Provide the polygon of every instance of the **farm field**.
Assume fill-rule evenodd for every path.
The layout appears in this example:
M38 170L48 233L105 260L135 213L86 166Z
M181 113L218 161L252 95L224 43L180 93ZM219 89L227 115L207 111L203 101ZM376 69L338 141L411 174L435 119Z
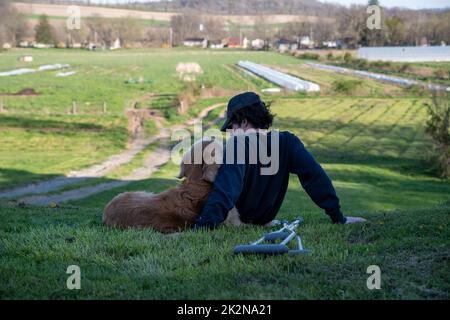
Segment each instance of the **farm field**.
M444 85L445 86L450 86L450 62L416 62L410 63L388 62L373 62L369 67L365 67L364 70L371 72L384 74L427 82ZM359 69L351 64L342 63L344 64L336 64L339 66L348 67L352 69ZM334 65L336 63L330 63Z
M178 236L165 236L151 230L115 230L101 225L103 206L119 192L137 190L159 192L177 184L178 167L170 162L162 165L150 176L120 186L54 205L38 206L5 199L0 200L0 299L39 298L85 299L89 298L206 299L449 299L450 183L434 176L426 160L432 142L425 132L427 96L416 96L414 92L392 85L345 76L345 80L362 80L357 92L342 94L333 90L333 83L342 80L341 76L305 67L302 60L270 52L175 50L155 50L96 52L61 50L15 50L0 54L0 72L23 67L33 68L49 63L68 63L76 74L66 78L55 77L57 70L12 77L0 77L0 99L6 111L0 113L0 192L32 182L47 180L101 163L111 156L129 150L128 122L125 112L139 102L138 109L153 108L162 116L147 121L146 138L155 137L163 131L186 123L194 117L202 117L205 124L217 127L227 101L233 94L248 90L260 91L274 85L239 70L234 65L242 59L264 64L319 83L323 89L320 94L287 93L263 95L276 115L274 128L294 132L323 166L333 180L345 214L365 217L370 221L362 225L332 225L327 217L306 195L295 176L291 177L289 189L279 215L279 219L292 219L300 214L306 221L299 229L305 247L313 251L307 256L266 258L233 256L231 251L235 245L255 240L270 229L261 227L247 227L243 229L222 228L212 231L186 232ZM147 144L129 161L112 169L105 175L76 182L48 192L49 197L84 186L121 181L136 169L140 169L167 136ZM174 71L179 62L197 62L204 72L196 77L198 96L184 115L177 114L177 97L190 88ZM67 265L80 265L83 275L82 290L66 290ZM379 265L382 272L382 289L370 291L366 286L368 265ZM32 54L35 60L29 65L17 60L23 54ZM11 96L26 88L31 88L40 95ZM73 101L78 105L77 114L70 114ZM153 99L143 99L148 93L160 95ZM106 102L106 113L100 108Z
M133 102L149 92L175 96L185 88L185 84L180 80L175 70L178 63L195 60L201 51L170 50L161 50L109 52L94 52L62 50L19 50L2 54L0 61L0 72L20 68L35 68L43 65L57 63L67 63L76 74L65 78L54 77L60 71L50 71L14 77L0 77L0 100L8 112L0 115L0 129L2 133L0 152L1 158L0 189L28 181L41 179L43 174L67 173L69 169L78 169L101 162L109 155L117 153L119 149L125 149L127 142L127 121L123 111L133 107ZM202 53L198 61L204 73L199 76L197 81L206 88L219 87L222 95L228 97L242 88L255 90L271 85L264 81L246 78L231 67L233 63L245 57L261 62L274 60L282 64L292 60L292 58L270 54L266 56L262 53L249 54L233 51L228 53L210 52ZM201 99L192 106L184 117L176 116L176 108L170 100L152 107L161 109L162 114L168 109L170 118L165 120L170 124L183 121L196 114L209 104L227 100L219 97ZM15 96L5 94L14 94L26 88L32 89L39 95ZM18 57L25 54L32 54L35 60L31 63L19 62ZM74 100L77 106L77 115L70 114ZM30 153L45 156L45 159L29 158ZM107 104L107 114L102 114L103 102ZM83 151L80 147L88 142L88 147ZM130 80L142 79L142 83L135 83ZM83 157L85 151L90 157ZM129 65L131 56L133 63ZM79 128L87 128L80 132ZM219 62L220 68L215 66Z
M88 6L79 6L83 15L88 17L93 16L100 15L107 18L130 17L141 19L145 21L152 21L152 24L163 26L169 25L171 17L178 14L174 12L166 12L148 11L132 10L115 8ZM32 17L37 15L46 14L56 19L66 19L67 15L67 6L56 4L34 4L31 6L26 3L13 3L14 7L20 12ZM313 22L318 20L319 16L312 16L288 14L276 14L267 16L271 26L278 27L296 21L306 21ZM260 17L257 15L212 15L207 15L212 18L221 20L225 23L235 24L239 24L245 27L254 27L257 21ZM323 21L332 20L329 18L322 18Z

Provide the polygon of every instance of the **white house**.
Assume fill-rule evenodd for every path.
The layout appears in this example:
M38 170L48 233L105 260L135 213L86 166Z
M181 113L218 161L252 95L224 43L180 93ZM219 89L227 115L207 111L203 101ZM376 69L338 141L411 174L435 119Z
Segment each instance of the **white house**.
M261 39L256 39L251 41L251 46L253 49L260 50L264 48L265 41Z
M187 38L183 41L183 45L189 47L198 47L207 48L208 46L208 40L205 38Z
M324 41L323 44L324 47L331 48L337 48L337 46L338 46L336 41Z
M221 49L225 48L226 43L224 41L220 40L213 40L215 41L210 41L209 44L210 48L213 49Z
M111 43L110 50L114 50L122 48L121 47L121 43L119 38L117 38Z
M27 41L22 41L20 42L19 43L19 47L26 48L26 47L30 47L31 45L32 44Z
M300 39L300 45L303 47L312 47L314 44L313 40L308 36L302 36Z
M53 48L55 46L52 44L47 44L39 43L35 43L33 46L34 48L43 49Z

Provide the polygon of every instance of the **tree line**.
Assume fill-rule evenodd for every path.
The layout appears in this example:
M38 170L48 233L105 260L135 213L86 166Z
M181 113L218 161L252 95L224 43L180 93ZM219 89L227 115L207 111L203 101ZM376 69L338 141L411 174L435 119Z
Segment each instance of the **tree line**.
M361 46L414 46L426 44L431 45L450 44L450 9L434 10L413 10L394 8L381 8L381 30L371 30L367 29L367 5L353 5L349 7L323 3L312 0L220 0L176 0L158 3L159 8L181 12L173 17L169 24L152 25L131 17L119 18L87 17L82 19L82 30L69 30L52 26L46 18L42 17L37 27L31 28L26 18L9 5L7 0L0 0L0 42L18 43L22 38L33 37L39 42L55 43L68 41L75 42L87 41L108 44L118 37L124 44L139 43L147 46L160 46L164 44L180 44L186 37L204 37L214 41L228 36L254 38L260 38L271 41L282 38L296 40L307 35L319 44L325 41L339 41L351 48ZM251 27L235 23L228 23L223 19L209 17L209 13L220 14L251 14L255 16L255 25ZM301 14L298 21L278 24L271 23L269 14L294 13ZM157 3L141 3L133 5L129 3L126 7L156 9ZM314 15L317 19L302 19L306 15ZM367 4L378 4L377 0L370 0Z

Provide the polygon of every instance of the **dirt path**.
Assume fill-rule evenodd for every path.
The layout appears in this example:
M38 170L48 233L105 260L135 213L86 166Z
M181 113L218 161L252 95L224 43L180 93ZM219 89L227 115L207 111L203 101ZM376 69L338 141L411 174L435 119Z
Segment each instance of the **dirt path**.
M159 134L145 141L137 141L133 149L111 157L103 163L80 171L71 172L67 176L55 178L51 180L33 184L13 190L0 193L0 198L17 198L26 195L31 194L33 195L21 198L18 201L30 204L41 205L47 205L53 203L59 203L71 200L81 199L96 193L126 185L130 182L149 178L157 169L170 160L170 141L171 130L185 128L197 121L200 121L206 117L211 110L224 106L224 103L218 103L210 106L201 111L197 117L188 121L182 125L175 126L172 128L161 128ZM101 177L113 169L128 162L147 146L151 143L156 141L160 141L157 147L144 162L143 166L135 169L127 176L110 182L106 182L91 186L86 186L56 194L46 195L46 193L58 191L63 187L67 185L77 183L95 177ZM221 119L219 118L208 125L212 125ZM224 112L220 114L223 116Z
M92 178L98 178L104 176L109 172L116 168L129 162L139 153L151 144L163 138L160 132L159 134L149 138L147 138L140 136L130 144L127 150L119 154L113 155L101 163L87 168L76 171L70 171L67 175L44 181L34 183L13 189L0 192L0 198L15 198L30 194L44 194L56 191L68 185L79 183ZM162 127L159 118L155 117L154 119L158 128Z

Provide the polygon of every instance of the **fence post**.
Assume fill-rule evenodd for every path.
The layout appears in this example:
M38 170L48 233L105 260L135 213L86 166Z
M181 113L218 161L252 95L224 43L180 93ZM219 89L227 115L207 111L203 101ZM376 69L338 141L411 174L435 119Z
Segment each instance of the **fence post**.
M76 101L72 101L72 114L76 114L77 110L77 108Z
M4 108L3 101L0 101L0 112L1 114L4 110Z
M107 113L107 104L104 100L103 102L103 112L104 114Z

